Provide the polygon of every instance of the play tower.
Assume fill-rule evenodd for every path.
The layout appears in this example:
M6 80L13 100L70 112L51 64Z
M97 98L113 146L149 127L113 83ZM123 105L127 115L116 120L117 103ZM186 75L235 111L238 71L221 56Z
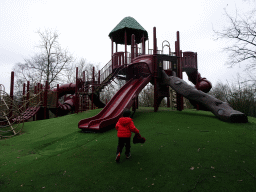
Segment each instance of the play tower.
M169 85L163 84L162 71L169 76L175 76L182 79L182 72L186 72L190 81L195 85L196 89L207 92L212 88L211 83L201 76L197 69L197 53L191 52L182 52L180 49L180 41L179 32L177 31L175 44L174 45L175 49L173 53L171 50L170 43L166 40L162 42L162 49L157 49L156 27L153 28L153 49L147 48L146 50L146 45L149 41L148 37L148 33L133 17L125 17L109 34L111 41L111 61L97 74L94 80L94 84L98 80L94 90L99 90L114 78L121 78L126 80L126 84L121 88L99 114L94 117L86 119L80 121L78 125L80 129L91 130L99 130L116 123L123 110L130 107L137 108L138 93L150 82L154 85L154 111L156 112L163 98L167 97L168 104L169 102ZM177 110L182 111L183 109L183 96L177 92ZM118 45L124 44L124 51L118 51ZM169 51L166 55L163 51L164 47L168 47ZM193 104L199 108L200 107L195 101ZM128 52L128 46L130 46L130 52Z

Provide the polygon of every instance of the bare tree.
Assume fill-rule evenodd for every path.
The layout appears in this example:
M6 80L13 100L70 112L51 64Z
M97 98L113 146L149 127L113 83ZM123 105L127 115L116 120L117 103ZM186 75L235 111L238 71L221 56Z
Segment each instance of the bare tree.
M225 8L225 14L229 21L229 25L225 27L222 31L214 31L217 36L217 39L227 39L234 43L230 46L225 47L224 50L228 52L229 53L229 57L227 62L225 63L231 67L242 62L247 61L249 65L246 68L251 70L256 68L256 17L255 12L256 14L256 9L250 12L243 16L237 14L234 16L229 15L226 10Z
M32 84L37 83L43 83L48 80L49 85L60 82L63 79L65 70L70 70L70 65L74 60L73 56L69 53L67 49L62 49L59 42L59 34L55 31L47 29L43 32L39 30L37 32L40 38L40 41L38 47L41 51L28 59L24 59L24 63L18 63L14 66L14 70L16 75L16 80L18 84L22 84L23 82L30 81Z
M106 86L105 86L100 95L100 100L105 103L105 102L109 102L117 91L117 88L111 84L110 84Z
M99 64L95 64L88 62L85 58L81 58L78 62L74 63L69 71L66 71L66 81L69 82L75 82L76 78L76 67L78 67L78 78L82 78L83 76L83 72L85 72L85 81L91 81L93 74L93 66L94 68L94 75L97 76L99 69ZM96 79L95 79L96 81L98 80Z
M139 105L141 106L148 107L152 107L154 104L154 86L152 84L148 84L144 89L142 89L141 93L139 95Z
M222 82L218 82L209 93L211 95L212 95L218 99L219 99L228 103L231 107L244 113L249 116L256 116L256 90L255 86L249 85L245 80L241 80L241 77L238 75L235 83L229 84L227 81L227 84L223 84Z

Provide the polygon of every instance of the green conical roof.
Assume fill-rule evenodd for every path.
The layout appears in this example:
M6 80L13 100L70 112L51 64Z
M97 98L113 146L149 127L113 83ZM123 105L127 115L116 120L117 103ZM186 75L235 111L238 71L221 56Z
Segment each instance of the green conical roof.
M131 38L132 34L134 34L136 43L140 43L143 36L144 35L146 41L148 38L148 34L147 32L134 18L130 17L126 17L109 33L109 37L112 38L115 43L120 44L125 44L125 40L124 35L126 30L127 36L127 44L130 45L131 45Z

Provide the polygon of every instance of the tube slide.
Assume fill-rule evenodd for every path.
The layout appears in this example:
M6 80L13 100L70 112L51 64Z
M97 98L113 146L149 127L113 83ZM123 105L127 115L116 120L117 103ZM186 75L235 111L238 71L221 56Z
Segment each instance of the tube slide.
M132 105L134 101L133 99L137 96L140 92L150 81L152 77L151 75L147 77L141 77L138 79L132 79L127 82L114 96L105 107L99 114L93 117L86 119L81 120L78 124L79 129L90 130L100 130L107 127L108 125L112 125L116 123L121 116L124 109L127 108L129 109Z
M75 103L75 97L73 96L69 96L67 100L62 104L59 101L59 107L58 105L57 109L50 109L52 113L59 115L57 116L62 116L66 115L72 110L73 110ZM58 99L63 96L67 94L75 94L76 84L72 83L69 84L64 84L59 86L59 97ZM51 91L56 92L57 92L57 88L55 88ZM80 82L78 86L81 86L81 84Z
M212 86L211 82L206 79L207 78L202 78L200 73L196 72L198 71L194 71L190 73L188 72L186 72L189 80L190 81L195 85L197 89L202 91L206 93L207 93L211 90Z

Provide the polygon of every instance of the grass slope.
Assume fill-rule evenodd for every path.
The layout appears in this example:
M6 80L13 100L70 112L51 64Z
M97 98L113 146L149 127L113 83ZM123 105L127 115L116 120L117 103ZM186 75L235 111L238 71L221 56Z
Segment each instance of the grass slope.
M115 156L117 144L116 129L103 133L82 133L77 126L79 120L96 115L100 109L53 119L24 123L24 134L10 139L0 140L0 191L103 191L189 191L253 191L256 187L256 118L249 118L249 124L232 124L220 121L209 112L186 110L181 112L162 109L155 114L152 108L141 108L134 115L134 122L141 134L147 141L143 144L133 144L131 149L132 157L127 161L122 153L120 164L115 163Z

